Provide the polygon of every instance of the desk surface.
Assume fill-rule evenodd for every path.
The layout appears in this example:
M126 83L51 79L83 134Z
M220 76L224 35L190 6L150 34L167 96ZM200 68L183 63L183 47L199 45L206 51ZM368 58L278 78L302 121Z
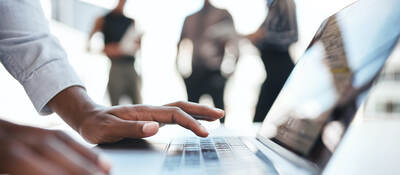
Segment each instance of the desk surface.
M400 120L388 119L386 120L375 120L365 121L362 123L351 128L327 166L324 175L342 175L347 174L352 175L359 174L366 175L400 174L400 168L399 164L400 154Z

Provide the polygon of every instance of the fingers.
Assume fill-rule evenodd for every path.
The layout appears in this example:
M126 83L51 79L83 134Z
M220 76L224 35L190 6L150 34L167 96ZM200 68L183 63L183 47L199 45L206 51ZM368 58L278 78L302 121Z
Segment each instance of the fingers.
M197 135L203 137L207 137L208 133L206 129L196 120L191 116L178 107L170 107L166 106L164 107L143 107L146 115L141 115L144 116L148 116L144 118L152 117L151 118L151 120L156 121L163 123L175 123L194 132Z
M158 131L159 127L159 123L150 121L133 121L117 119L114 125L114 129L111 130L111 137L117 137L136 138L140 138L149 137L155 135Z
M51 162L59 166L70 174L79 174L83 175L98 174L106 174L101 172L94 163L84 158L59 140L54 138L49 138L45 140L46 144L37 144L32 146L39 154Z
M153 135L158 130L159 126L155 127L147 132L143 132L143 126L145 122L135 122L138 121L156 121L162 123L169 123L178 124L185 128L189 129L199 136L204 137L208 136L207 130L195 119L180 108L173 106L160 106L162 107L155 106L136 105L120 108L114 108L108 112L113 115L119 118L118 127L112 126L114 135L109 138L114 138L118 136L125 137L127 131L135 133L130 133L129 136L136 138L140 138ZM126 128L126 131L121 130L121 128ZM128 129L132 127L135 129ZM189 107L185 105L181 106Z
M2 160L0 160L1 164L0 165L0 174L6 173L4 174L23 175L27 174L34 175L50 175L55 174L64 175L65 173L60 167L45 159L40 156L35 152L31 149L22 144L18 143L17 141L13 141L7 140L6 142L2 142L1 148L1 156Z
M147 137L156 134L160 126L158 123L146 122L147 121L156 121L162 123L172 123L177 124L192 131L197 135L201 137L207 137L209 133L207 131L196 119L211 121L224 117L224 111L206 106L188 102L176 102L161 107L140 105L129 106L112 108L109 113L117 117L118 119L112 127L109 141L116 141L124 137L139 138Z
M55 136L59 139L72 149L87 159L87 160L92 162L100 168L103 172L108 173L109 173L111 169L111 165L107 162L104 160L100 159L98 155L92 151L93 150L88 149L75 141L66 134L62 132L58 131L57 130Z
M212 108L205 105L201 105L196 103L186 102L176 102L174 103L173 103L165 105L166 106L173 106L178 107L184 111L185 112L193 116L194 118L202 120L213 121L223 117L224 115L224 111L220 109Z
M45 130L31 127L19 126L19 128L15 129L5 136L0 134L0 173L23 174L43 175L64 174L93 174L97 175L106 173L99 168L97 155L76 143L70 138L61 132Z

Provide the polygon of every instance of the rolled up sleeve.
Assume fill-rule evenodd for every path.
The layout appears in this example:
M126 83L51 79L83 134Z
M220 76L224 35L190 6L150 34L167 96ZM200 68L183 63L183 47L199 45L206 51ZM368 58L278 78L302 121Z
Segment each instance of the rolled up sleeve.
M32 102L35 108L40 114L44 115L52 113L51 109L46 105L50 100L61 91L72 86L84 86L73 69L68 62L66 54L55 37L50 34L47 22L43 14L38 0L0 0L0 60L13 77L21 83Z

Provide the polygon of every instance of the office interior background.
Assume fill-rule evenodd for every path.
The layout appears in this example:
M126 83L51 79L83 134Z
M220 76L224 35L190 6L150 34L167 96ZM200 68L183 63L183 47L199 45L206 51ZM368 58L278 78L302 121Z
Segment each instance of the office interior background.
M133 18L141 25L145 32L142 42L142 50L135 63L135 67L142 77L142 96L144 104L161 105L175 101L187 99L184 83L176 68L176 59L177 45L184 18L198 10L202 7L202 0L128 0L125 10L126 15ZM101 35L96 35L91 41L94 49L90 52L86 51L88 33L93 26L96 18L116 6L117 0L41 0L43 9L49 21L51 32L58 37L68 54L70 62L85 84L89 94L97 103L110 106L106 90L110 62L106 56L101 53L102 45ZM241 55L235 72L229 81L225 91L226 123L227 127L243 128L250 127L261 84L267 76L256 49L244 38L240 43ZM48 128L68 127L54 114L48 116L39 116L33 107L22 86L7 73L3 66L0 66L1 89L0 94L0 118L19 123ZM396 48L388 63L361 110L359 115L363 118L384 118L400 116L400 92L396 91L400 86L400 49ZM295 61L301 56L321 22L326 18L356 0L296 0L299 34L299 41L291 47L290 52ZM255 31L263 21L268 12L265 7L265 0L211 0L214 5L228 10L233 17L237 31L242 34L249 34ZM183 65L183 71L190 71L190 58L177 63ZM200 102L205 104L213 105L210 97L204 96ZM219 126L219 122L213 122L205 125L210 128ZM223 69L229 72L233 69L229 64ZM127 104L126 100L122 99L122 103ZM368 115L364 115L365 111L368 111Z

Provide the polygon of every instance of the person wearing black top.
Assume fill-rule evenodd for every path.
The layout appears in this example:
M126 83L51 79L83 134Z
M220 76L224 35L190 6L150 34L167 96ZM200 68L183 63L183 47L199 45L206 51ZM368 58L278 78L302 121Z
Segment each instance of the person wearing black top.
M238 56L237 36L231 15L225 10L216 8L207 0L205 0L203 8L199 11L187 17L184 22L180 40L181 45L183 40L189 40L193 43L192 58L192 65L191 63L192 73L188 76L183 75L183 76L187 90L188 100L192 102L199 102L200 97L205 94L209 94L212 98L216 108L224 109L224 102L223 98L225 86L227 79L233 72L224 72L222 69L222 65L224 61L230 61L236 63ZM183 51L180 48L178 54ZM221 119L222 124L225 119Z
M111 66L108 85L108 90L110 97L111 104L114 106L119 104L119 100L123 95L127 95L131 100L133 104L141 103L139 84L140 80L134 68L135 56L125 53L121 47L121 42L127 32L130 28L135 25L135 21L127 17L123 14L123 10L126 0L120 0L117 6L110 12L104 16L97 19L94 28L90 34L89 39L97 32L101 32L104 36L104 52L111 61Z
M266 116L272 105L277 97L285 82L294 67L294 64L289 53L289 46L298 40L298 32L296 14L296 7L293 0L267 0L268 12L267 18L257 32L248 36L250 40L260 51L262 60L266 69L267 77L262 85L253 122L262 122Z

